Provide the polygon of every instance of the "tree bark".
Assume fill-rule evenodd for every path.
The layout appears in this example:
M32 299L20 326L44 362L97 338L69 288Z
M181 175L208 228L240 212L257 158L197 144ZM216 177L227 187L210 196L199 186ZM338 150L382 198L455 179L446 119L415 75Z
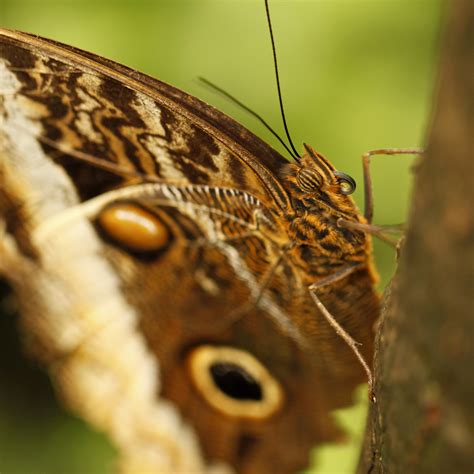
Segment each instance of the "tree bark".
M468 473L474 470L474 306L473 302L474 236L474 185L472 180L474 167L474 2L470 0L450 2L443 47L437 102L426 154L416 168L415 190L408 230L400 257L399 268L386 300L376 343L375 369L377 401L370 408L366 438L358 473Z

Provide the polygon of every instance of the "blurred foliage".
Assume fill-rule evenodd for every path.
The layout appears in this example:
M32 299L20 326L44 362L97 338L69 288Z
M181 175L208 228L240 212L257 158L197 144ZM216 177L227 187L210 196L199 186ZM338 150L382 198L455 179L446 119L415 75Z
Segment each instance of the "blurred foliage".
M440 0L273 0L271 4L285 105L293 140L300 150L303 140L330 158L334 165L362 182L360 155L367 150L384 147L423 146L432 104L442 9ZM0 26L32 32L92 51L157 77L199 97L229 114L281 151L274 138L249 115L199 84L196 76L206 77L221 86L260 113L277 128L281 130L269 41L262 0L0 0ZM2 386L0 394L0 471L6 473L101 473L111 471L114 451L104 440L79 421L61 412L54 402L47 379L21 357L12 314L8 313L0 319L3 348L0 367ZM375 192L375 223L398 223L405 221L410 194L411 168L417 159L405 156L374 158L372 167ZM357 458L358 441L364 418L363 402L356 409L341 415L344 423L354 434L350 443L334 451L322 450L315 454L319 465L312 473L349 473ZM384 244L375 242L375 255L383 286L394 271L395 253ZM363 194L360 185L355 198L362 205Z

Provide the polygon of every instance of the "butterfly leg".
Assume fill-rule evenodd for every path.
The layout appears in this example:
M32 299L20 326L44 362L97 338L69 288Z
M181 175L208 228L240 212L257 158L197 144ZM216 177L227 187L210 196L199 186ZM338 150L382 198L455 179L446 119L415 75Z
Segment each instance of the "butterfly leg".
M364 207L364 215L368 224L372 223L374 205L372 183L370 169L370 160L373 155L390 155L413 154L418 155L423 154L424 150L420 148L384 148L382 149L377 149L366 152L362 156L364 184L364 196L365 200Z
M372 224L374 204L372 182L370 168L370 158L375 155L422 154L424 150L417 148L387 148L385 149L378 149L369 151L363 154L362 158L364 182L364 215L367 223L359 222L354 222L339 218L337 224L338 226L371 234L394 247L398 250L401 238L399 237L393 237L387 234L397 233L398 234L403 233L404 229L403 224L395 225L386 225L380 226Z
M404 232L404 224L394 225L385 225L381 226L359 222L348 221L348 220L341 218L337 219L337 226L359 231L362 232L371 234L383 241L396 248L399 246L400 238L400 234ZM391 234L393 233L399 235L398 237L393 237L386 234Z
M312 284L308 288L311 296L315 304L327 321L335 331L345 342L353 352L366 372L370 397L372 401L375 401L375 397L373 393L373 375L368 363L364 358L358 347L361 344L354 340L350 334L344 329L324 305L318 296L317 290L330 284L345 278L355 271L359 270L361 265L352 265L343 268L336 272Z

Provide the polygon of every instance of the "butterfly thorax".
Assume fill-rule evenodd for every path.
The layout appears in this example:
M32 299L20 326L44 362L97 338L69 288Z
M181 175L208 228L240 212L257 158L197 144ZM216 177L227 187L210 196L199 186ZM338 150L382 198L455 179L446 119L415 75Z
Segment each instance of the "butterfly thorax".
M350 177L337 171L323 156L306 146L307 153L296 163L287 165L283 178L285 187L291 199L292 207L285 213L285 225L288 238L296 252L306 263L319 261L327 268L327 262L332 261L336 264L363 262L367 260L370 250L370 239L365 233L347 229L339 225L339 219L355 222L365 222L353 199L348 194L353 191L355 184Z

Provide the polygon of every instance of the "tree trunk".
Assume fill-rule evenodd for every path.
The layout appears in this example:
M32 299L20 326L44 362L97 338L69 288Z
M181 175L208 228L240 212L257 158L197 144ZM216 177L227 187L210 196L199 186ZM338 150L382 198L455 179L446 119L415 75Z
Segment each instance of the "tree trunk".
M472 180L474 168L474 1L460 0L449 4L449 16L445 31L437 102L427 152L416 168L415 190L408 232L401 252L399 269L387 297L376 345L375 368L377 402L371 405L366 438L358 473L471 473L474 468L474 330L473 277L474 261L474 186Z

